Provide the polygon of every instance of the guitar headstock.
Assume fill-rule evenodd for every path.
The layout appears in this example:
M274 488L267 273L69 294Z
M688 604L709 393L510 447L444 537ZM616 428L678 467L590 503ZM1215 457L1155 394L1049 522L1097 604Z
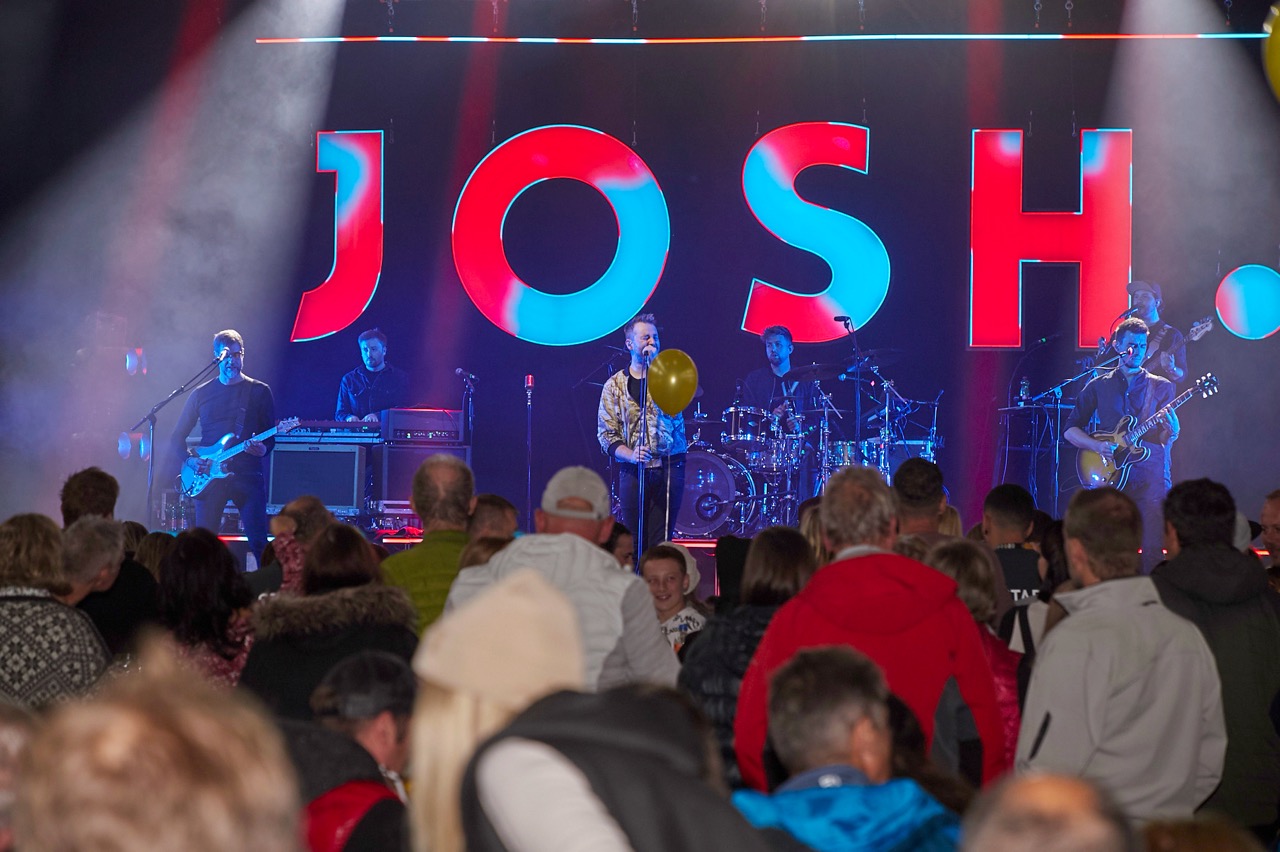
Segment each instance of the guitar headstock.
M1198 341L1210 332L1214 328L1214 323L1211 316L1206 316L1193 324L1186 336L1187 340L1193 342Z
M297 428L300 424L300 418L296 417L292 417L279 421L277 425L277 434L283 435Z
M1196 381L1195 388L1205 399L1218 391L1219 387L1219 381L1215 374L1208 373Z

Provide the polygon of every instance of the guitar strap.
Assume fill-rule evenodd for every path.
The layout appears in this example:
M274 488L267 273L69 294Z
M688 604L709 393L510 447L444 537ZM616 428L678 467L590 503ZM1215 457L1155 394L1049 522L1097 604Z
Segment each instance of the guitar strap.
M1155 355L1159 353L1162 342L1171 328L1169 324L1164 324L1150 344L1148 349L1148 353L1143 363L1151 360Z
M240 382L240 387L238 396L239 410L234 430L237 440L244 440L243 430L247 413L248 391L248 381Z

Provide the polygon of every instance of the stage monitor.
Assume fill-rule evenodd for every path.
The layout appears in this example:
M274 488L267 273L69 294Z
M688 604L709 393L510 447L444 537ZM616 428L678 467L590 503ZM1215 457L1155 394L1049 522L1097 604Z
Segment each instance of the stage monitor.
M269 511L277 513L282 505L302 495L315 495L333 514L347 516L360 513L364 502L364 485L366 473L366 448L360 445L305 443L277 443L271 455L271 473L268 497Z

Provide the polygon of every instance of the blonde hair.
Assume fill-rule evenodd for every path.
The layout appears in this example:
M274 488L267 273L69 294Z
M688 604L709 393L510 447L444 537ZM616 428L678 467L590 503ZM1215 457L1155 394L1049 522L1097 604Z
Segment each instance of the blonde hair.
M965 533L961 516L958 509L954 506L948 503L943 509L939 523L938 532L945 535L957 537L963 537Z
M800 524L800 531L812 548L818 568L829 563L833 554L828 550L823 539L821 513L817 509L806 512Z
M460 792L464 771L477 745L510 722L518 712L494 700L449 688L424 680L419 685L412 722L412 754L413 780L410 797L413 852L464 852L466 845L461 819Z
M87 849L180 849L195 852L251 849L257 852L298 852L298 788L280 736L263 711L239 693L215 688L181 666L171 650L154 637L143 647L139 669L116 680L93 699L60 706L32 740L21 764L22 780L14 813L16 847L36 852Z
M997 592L995 571L986 553L976 543L963 539L942 542L930 550L923 561L957 582L957 594L978 624L984 624L991 619L996 610Z
M63 573L63 542L61 528L50 518L42 514L31 513L12 516L0 525L0 584L11 586L24 586L44 589L56 595L67 594L70 590Z

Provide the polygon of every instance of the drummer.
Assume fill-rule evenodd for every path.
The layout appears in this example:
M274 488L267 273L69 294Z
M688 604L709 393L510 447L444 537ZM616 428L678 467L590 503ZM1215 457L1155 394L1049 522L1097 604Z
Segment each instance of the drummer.
M791 371L791 356L794 349L792 332L784 326L776 325L765 329L761 335L768 366L754 370L741 382L739 398L735 402L778 415L784 433L800 432L801 422L796 413L819 408L815 381L785 380L786 374Z

